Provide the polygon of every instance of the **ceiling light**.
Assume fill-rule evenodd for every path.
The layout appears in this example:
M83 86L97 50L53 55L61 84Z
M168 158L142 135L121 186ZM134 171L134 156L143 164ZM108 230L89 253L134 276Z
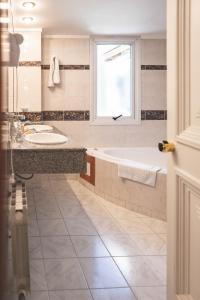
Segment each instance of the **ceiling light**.
M5 10L8 9L9 9L9 3L4 2L0 2L0 9L4 10L5 8Z
M24 3L22 4L24 8L30 9L34 8L36 4L34 3L36 2L28 1L24 1L26 2L22 2Z
M9 18L7 17L0 17L0 24L8 24L9 22Z
M33 22L34 20L34 18L32 17L23 17L22 20L24 23L29 24Z

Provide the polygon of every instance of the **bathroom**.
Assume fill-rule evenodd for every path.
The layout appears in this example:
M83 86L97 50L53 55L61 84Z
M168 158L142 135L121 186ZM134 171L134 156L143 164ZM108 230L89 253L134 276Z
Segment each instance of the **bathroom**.
M145 0L105 1L77 0L43 1L14 0L0 2L2 59L1 78L3 89L1 97L1 164L0 189L5 211L1 218L4 229L8 227L8 238L4 237L7 259L0 252L0 258L4 257L7 271L6 282L2 289L1 299L60 300L200 300L200 293L197 279L200 268L196 266L193 257L197 258L200 247L198 216L200 194L199 173L199 140L200 124L193 116L198 109L195 96L199 88L195 80L190 79L197 74L198 63L191 61L191 78L187 77L188 72L187 53L180 47L190 48L196 60L198 47L192 39L191 46L183 28L187 25L188 7L179 0ZM183 100L189 92L182 82L190 82L191 93L190 110ZM190 10L193 29L198 25L194 6ZM185 23L176 22L185 18ZM177 52L181 56L177 63Z

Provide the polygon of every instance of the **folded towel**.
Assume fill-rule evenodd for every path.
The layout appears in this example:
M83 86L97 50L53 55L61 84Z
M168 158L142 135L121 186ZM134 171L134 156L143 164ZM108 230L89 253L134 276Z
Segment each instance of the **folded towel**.
M118 166L118 176L124 178L134 181L136 181L150 186L155 187L156 183L157 172L162 168L155 166L151 166L136 162L130 163L130 161L123 160Z
M59 84L60 82L60 76L59 65L59 61L56 56L52 56L54 57L51 57L50 66L49 76L48 87L54 87L55 84Z

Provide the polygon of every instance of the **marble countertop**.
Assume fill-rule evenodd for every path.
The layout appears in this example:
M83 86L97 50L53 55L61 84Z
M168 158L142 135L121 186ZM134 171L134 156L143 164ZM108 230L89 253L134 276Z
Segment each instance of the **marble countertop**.
M31 143L26 141L22 135L22 137L19 142L13 139L12 144L12 149L15 150L36 150L38 149L43 150L62 149L67 149L71 150L75 149L75 150L79 149L84 151L87 149L82 145L81 145L73 140L73 138L64 134L64 133L59 130L51 125L54 128L51 130L45 132L57 133L65 136L69 139L68 140L67 142L62 144L48 145L43 145Z
M86 171L86 161L85 157L87 149L81 145L73 141L71 137L65 135L69 139L68 142L62 144L48 145L43 145L35 144L28 142L23 137L18 141L12 141L11 144L13 156L13 164L15 172L22 174L37 174L66 173L80 173ZM53 128L50 132L58 133L64 135L64 134L52 126Z

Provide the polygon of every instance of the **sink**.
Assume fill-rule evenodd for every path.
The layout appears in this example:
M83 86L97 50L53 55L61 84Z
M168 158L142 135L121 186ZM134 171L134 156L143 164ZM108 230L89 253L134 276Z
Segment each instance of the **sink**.
M35 124L31 125L27 125L25 126L25 130L35 130L37 132L48 131L53 129L54 128L48 125L38 124L33 125Z
M32 133L34 134L29 134L24 137L25 140L31 143L45 145L49 145L62 144L67 142L68 140L68 138L63 135L55 133Z

